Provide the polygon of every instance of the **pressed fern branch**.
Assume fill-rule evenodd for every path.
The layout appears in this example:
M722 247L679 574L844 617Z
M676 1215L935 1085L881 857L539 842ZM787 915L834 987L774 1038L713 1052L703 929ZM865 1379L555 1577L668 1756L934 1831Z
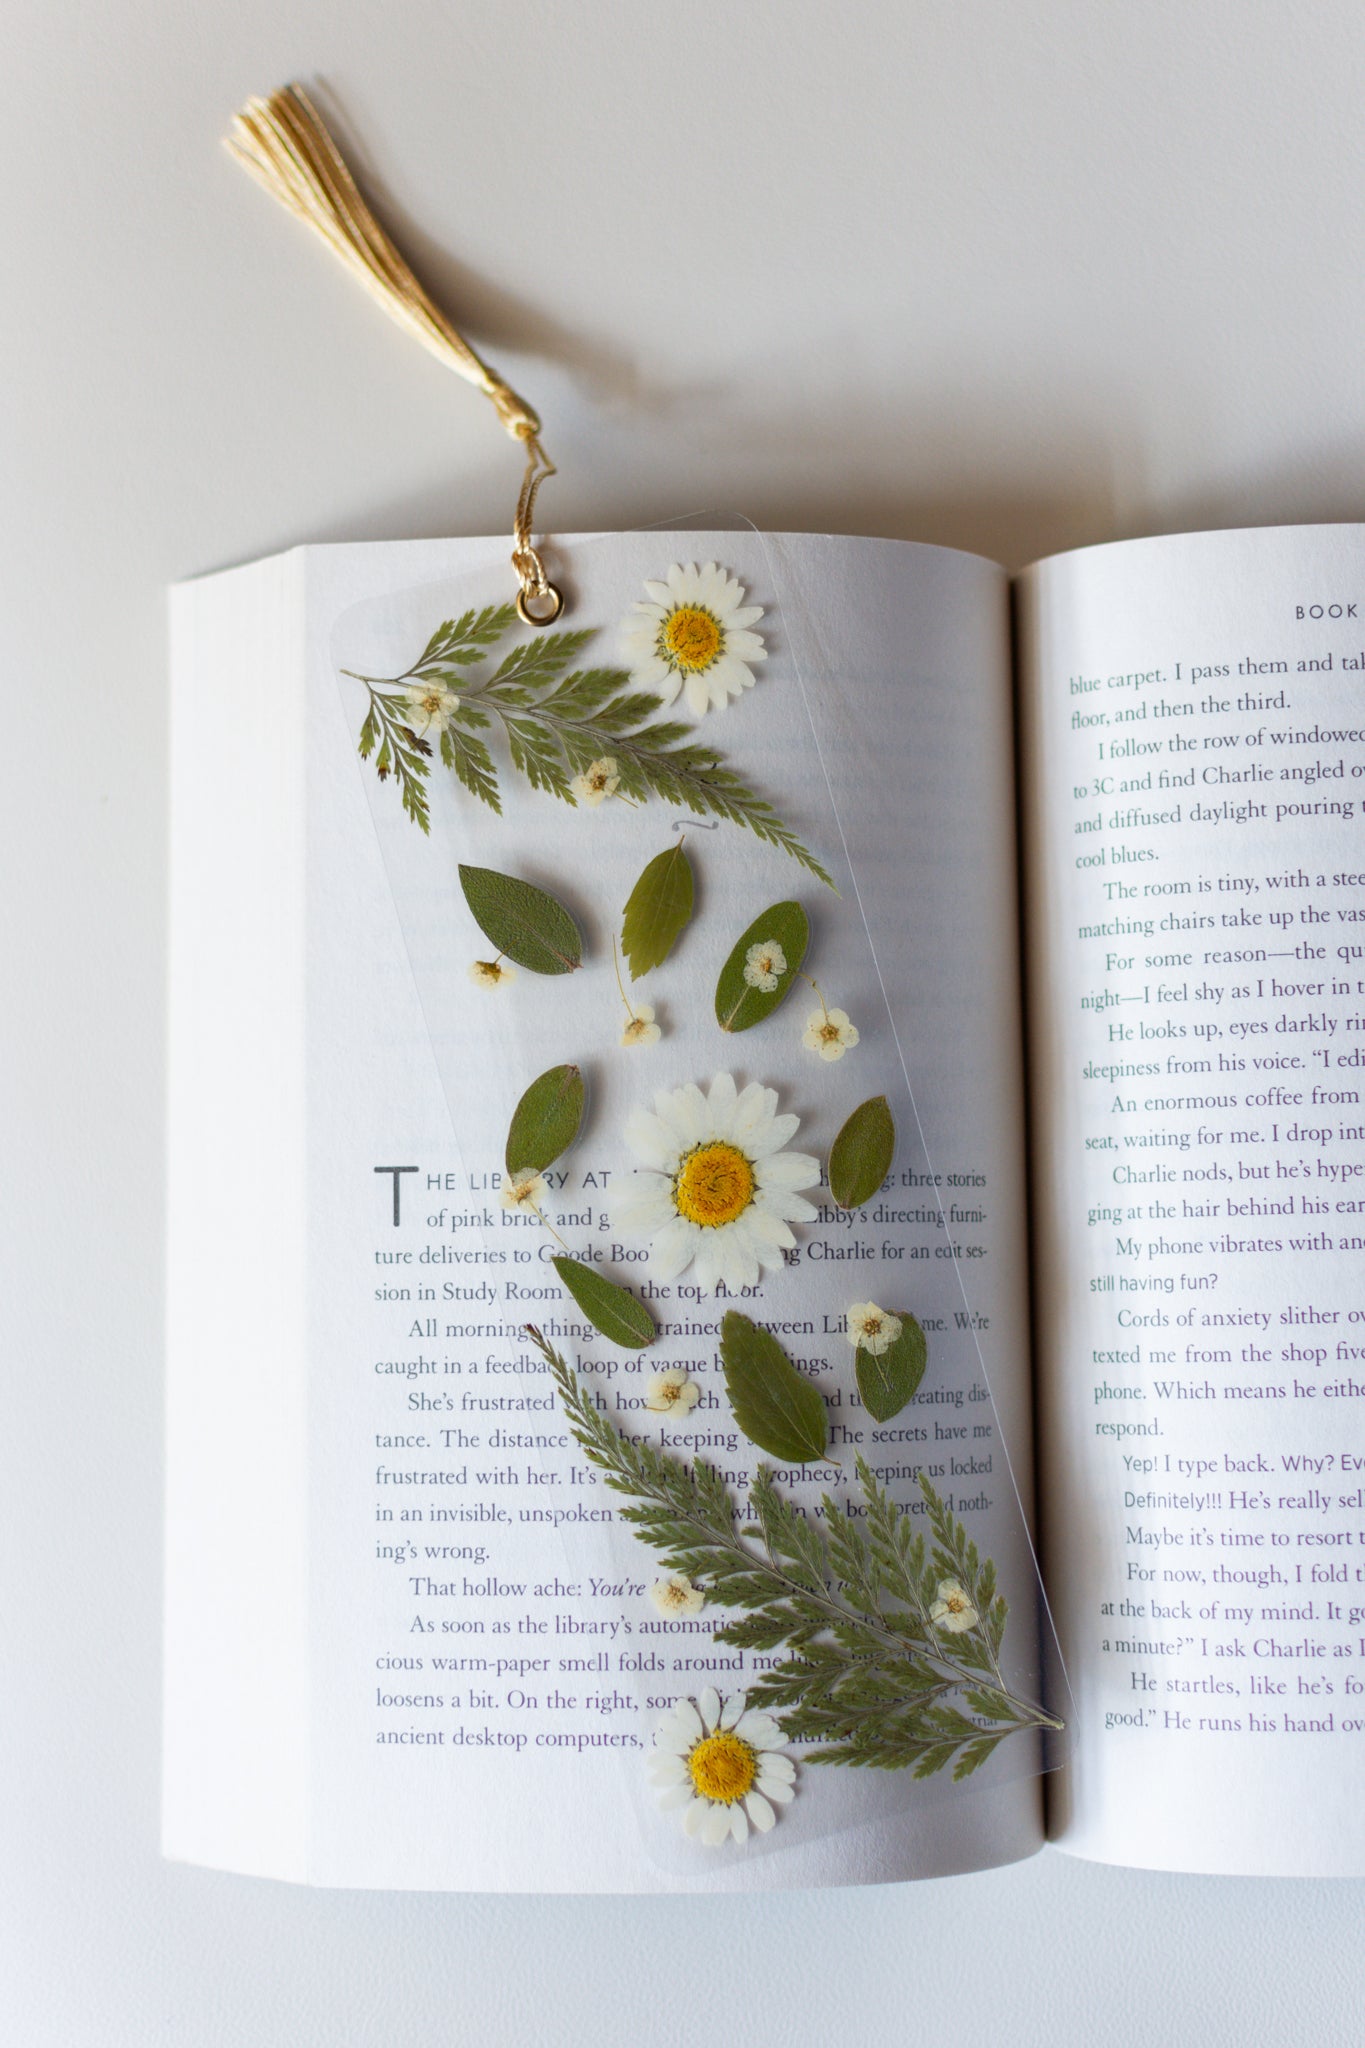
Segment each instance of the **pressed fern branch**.
M638 1536L719 1605L744 1611L714 1632L717 1641L756 1651L789 1650L788 1657L750 1682L748 1699L773 1711L788 1738L817 1742L806 1761L901 1769L926 1778L952 1762L954 1779L966 1778L1011 1734L1063 1724L1036 1704L1011 1692L999 1662L1008 1611L993 1571L927 1479L920 1476L932 1540L928 1544L860 1457L857 1466L866 1520L854 1521L826 1494L823 1519L810 1518L779 1494L770 1467L759 1465L749 1500L754 1522L737 1528L737 1509L719 1472L700 1457L690 1464L620 1432L600 1411L566 1360L533 1327L528 1333L551 1367L570 1429L586 1456L631 1503L619 1511ZM930 1617L943 1581L952 1579L974 1611L971 1628L949 1634Z
M410 726L409 688L434 683L460 699L440 734L440 758L468 791L495 811L501 810L497 768L483 734L496 723L506 743L512 767L534 787L574 805L573 778L605 755L615 760L622 795L642 803L650 796L737 824L792 857L833 889L829 872L774 811L713 748L695 739L695 728L681 721L652 722L660 708L657 696L629 689L630 675L621 669L572 667L593 634L589 631L549 633L510 648L490 675L472 680L465 671L483 660L513 622L513 607L503 605L441 624L414 666L396 677L378 678L343 670L366 686L370 700L358 743L363 758L380 749L375 763L381 779L395 776L407 814L429 831L428 776L434 749Z

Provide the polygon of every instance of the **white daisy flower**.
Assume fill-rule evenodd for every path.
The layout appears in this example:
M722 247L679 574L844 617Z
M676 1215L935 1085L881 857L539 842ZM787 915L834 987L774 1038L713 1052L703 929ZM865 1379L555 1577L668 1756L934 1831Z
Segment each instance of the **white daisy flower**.
M547 1185L542 1175L534 1172L523 1172L507 1180L501 1189L501 1203L504 1208L517 1213L538 1213L540 1205L547 1193Z
M498 988L516 979L516 969L504 960L498 959L493 961L477 960L471 964L468 970L469 978L478 986L490 990Z
M784 950L778 942L771 940L756 943L747 949L743 974L745 982L762 992L771 992L777 988L780 976L786 971L787 963Z
M695 1084L655 1094L653 1112L638 1108L628 1117L624 1137L642 1164L635 1177L642 1186L614 1211L613 1223L622 1236L653 1243L651 1269L660 1281L670 1281L694 1264L697 1282L708 1290L722 1282L732 1291L757 1282L761 1271L781 1268L783 1251L796 1243L789 1224L814 1221L818 1212L799 1192L818 1183L821 1167L814 1157L781 1149L800 1127L796 1114L777 1115L777 1092L753 1082L740 1092L730 1074L716 1074L706 1094Z
M716 1847L729 1837L743 1843L751 1829L766 1834L776 1821L776 1807L788 1804L795 1795L795 1764L781 1749L782 1737L776 1721L764 1712L748 1710L746 1694L738 1693L724 1701L708 1686L695 1701L681 1699L656 1729L648 1770L664 1811L680 1811L684 1832Z
M624 1048L652 1044L660 1040L662 1033L661 1027L655 1020L656 1013L653 1005L646 1004L632 1005L629 1019L621 1032L620 1043Z
M956 1578L940 1581L937 1589L938 1597L930 1607L929 1618L936 1627L947 1633L962 1633L972 1628L978 1620L977 1610L971 1603L965 1590Z
M859 1043L859 1034L844 1010L836 1008L813 1013L808 1017L802 1045L817 1053L825 1062L840 1059L845 1051Z
M883 1355L901 1335L902 1327L901 1319L881 1309L874 1302L854 1303L847 1312L846 1323L848 1340L855 1346L863 1349L873 1356Z
M688 708L699 718L709 709L720 709L755 681L750 665L767 658L763 638L751 629L763 615L762 607L744 605L745 588L713 562L700 567L672 565L663 581L646 580L647 601L637 602L622 626L622 644L635 682L657 691L662 702L671 705L682 690Z
M617 793L621 779L616 758L604 757L592 762L587 769L572 779L570 787L577 803L589 807L598 807L606 798Z
M422 737L432 732L439 734L448 728L460 704L460 696L434 681L417 683L407 688L404 694L406 703L411 713L414 727Z
M657 1413L686 1413L696 1406L701 1397L700 1387L683 1368L670 1368L655 1376L651 1381L644 1402L645 1409Z
M681 1573L671 1573L654 1581L650 1588L650 1598L660 1614L666 1617L689 1616L700 1612L706 1604L706 1594Z

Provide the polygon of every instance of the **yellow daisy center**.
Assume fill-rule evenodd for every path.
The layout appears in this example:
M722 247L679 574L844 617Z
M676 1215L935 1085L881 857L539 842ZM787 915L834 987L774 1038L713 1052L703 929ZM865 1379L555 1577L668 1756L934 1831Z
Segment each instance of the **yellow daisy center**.
M693 672L703 672L712 665L722 650L725 639L720 624L708 610L694 606L678 606L665 621L661 633L661 651L674 667Z
M731 1731L718 1731L698 1743L687 1758L687 1766L697 1793L713 1802L731 1804L744 1797L752 1788L757 1777L758 1759L755 1750Z
M717 1141L697 1147L683 1159L674 1184L674 1200L679 1213L691 1222L708 1227L731 1224L744 1212L754 1197L755 1181L751 1164L744 1154L728 1143Z

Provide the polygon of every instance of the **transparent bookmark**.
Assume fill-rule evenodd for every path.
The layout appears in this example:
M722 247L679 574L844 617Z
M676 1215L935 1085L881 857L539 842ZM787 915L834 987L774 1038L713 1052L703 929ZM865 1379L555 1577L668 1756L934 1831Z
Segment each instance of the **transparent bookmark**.
M458 1144L422 1257L441 1276L442 1454L465 1487L500 1506L487 1543L489 1598L505 1585L526 1657L482 1695L481 1717L524 1733L537 1751L613 1756L650 1853L672 1872L709 1869L709 1855L767 1856L861 1828L885 1838L915 1814L926 1868L943 1866L954 1831L1022 1828L1029 1782L1064 1757L1070 1709L1023 1507L1032 1483L1013 776L1003 579L987 563L945 550L818 536L774 536L714 515L702 524L555 543L553 573L568 602L549 631L519 621L496 569L384 595L343 614L331 639L339 691Z

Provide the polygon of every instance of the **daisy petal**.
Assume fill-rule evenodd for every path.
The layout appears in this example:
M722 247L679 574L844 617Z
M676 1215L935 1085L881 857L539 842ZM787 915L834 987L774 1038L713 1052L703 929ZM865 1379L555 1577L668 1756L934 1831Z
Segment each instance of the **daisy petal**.
M770 1831L775 1824L776 1816L773 1808L767 1799L756 1790L751 1790L745 1797L744 1803L749 1819L756 1831L763 1833Z
M700 1833L703 1843L710 1847L718 1846L725 1838L730 1830L730 1809L723 1805L713 1805L705 1816L701 1823Z
M783 1148L796 1133L800 1120L795 1114L787 1113L782 1115L774 1116L762 1127L755 1131L750 1146L752 1155L756 1161L765 1161L781 1153ZM808 1155L792 1154L792 1158L804 1158Z
M736 1725L735 1732L740 1739L749 1742L756 1750L774 1750L783 1738L776 1721L768 1715L756 1710L751 1710L744 1715Z
M820 1170L819 1163L813 1156L794 1152L779 1152L775 1156L760 1158L755 1165L756 1184L765 1189L799 1190L818 1184Z
M694 1702L684 1699L677 1702L673 1710L672 1718L679 1730L687 1734L691 1743L697 1742L708 1732Z
M650 1262L650 1270L661 1283L666 1283L677 1277L699 1255L702 1233L699 1227L684 1218L676 1217L653 1238Z
M793 1783L783 1781L769 1776L761 1771L757 1781L757 1788L766 1799L776 1805L784 1805L789 1803L795 1798L795 1788Z
M720 1700L715 1688L709 1685L702 1690L697 1700L697 1708L703 1723L708 1731L714 1730L719 1719L720 1709Z
M657 1114L636 1106L627 1118L624 1130L626 1143L638 1159L649 1169L670 1174L676 1167L679 1149L673 1124Z

